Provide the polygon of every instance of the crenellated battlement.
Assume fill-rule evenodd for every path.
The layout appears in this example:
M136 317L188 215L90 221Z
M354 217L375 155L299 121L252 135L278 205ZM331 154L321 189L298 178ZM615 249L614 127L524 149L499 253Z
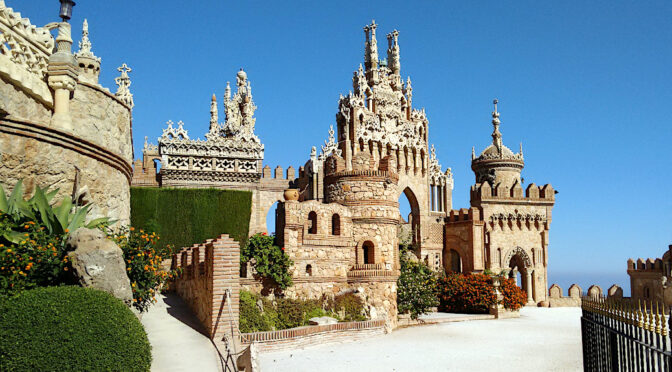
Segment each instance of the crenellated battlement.
M453 210L451 210L445 220L446 224L463 222L468 221L482 221L481 211L477 208L473 207L471 208L464 208Z
M638 258L636 261L631 258L627 261L627 272L661 272L663 269L663 261L659 258L653 259L648 257L645 261L643 258Z
M555 191L551 185L547 184L543 186L538 186L533 183L529 184L523 193L523 187L516 181L511 188L501 183L497 184L493 187L487 182L471 186L471 198L472 202L487 201L500 201L505 200L554 203L555 199Z
M262 179L270 179L281 180L294 181L296 178L296 172L294 166L289 166L285 172L283 169L283 167L278 165L273 171L268 164L262 168Z

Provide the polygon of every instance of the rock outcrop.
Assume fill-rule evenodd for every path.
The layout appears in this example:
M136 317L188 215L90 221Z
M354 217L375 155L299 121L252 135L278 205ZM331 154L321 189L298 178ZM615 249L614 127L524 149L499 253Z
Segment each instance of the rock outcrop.
M68 239L68 244L73 250L68 255L72 263L73 270L81 285L103 290L122 300L129 306L132 302L133 296L130 281L127 275L125 263L122 250L112 241L106 238L105 234L97 229L80 228L72 233Z

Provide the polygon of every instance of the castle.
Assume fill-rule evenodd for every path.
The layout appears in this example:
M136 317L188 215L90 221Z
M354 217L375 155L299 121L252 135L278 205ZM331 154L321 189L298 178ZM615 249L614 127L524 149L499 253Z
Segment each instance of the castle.
M232 97L228 83L224 94L225 124L219 124L217 98L212 96L210 128L205 140L191 140L182 123L169 123L155 146L145 141L142 161L136 161L133 182L135 186L213 187L249 190L253 192L250 233L265 231L265 214L277 200L276 229L277 242L294 262L293 273L294 285L285 291L287 295L316 299L324 294L351 291L363 293L372 314L387 318L393 328L396 324L396 282L399 275L399 254L398 227L401 222L398 199L403 192L410 202L412 243L416 255L434 269L444 269L448 272L504 272L514 278L520 272L522 288L528 292L528 304L546 301L549 231L555 194L551 186L523 185L521 174L524 164L523 152L515 153L503 144L497 101L492 114L492 143L478 156L472 151L472 168L476 177L471 189L470 207L452 211L453 178L450 169L443 170L428 139L429 123L424 110L414 109L412 81L401 77L399 34L396 30L388 34L387 59L379 58L375 22L365 27L365 60L352 75L353 90L339 99L335 133L332 127L320 153L313 147L308 161L297 172L291 166L285 174L279 166L272 178L270 166L262 167L264 146L254 132L255 124L251 85L244 70L237 73L236 92ZM240 279L242 288L260 291L263 285L250 277ZM288 193L283 197L283 190L296 189L296 194ZM157 174L157 160L162 166Z
M627 262L627 273L630 277L631 289L631 298L634 300L648 302L658 302L667 306L672 306L672 244L665 253L659 258L653 259L649 258L645 260L639 257L636 261L630 258Z

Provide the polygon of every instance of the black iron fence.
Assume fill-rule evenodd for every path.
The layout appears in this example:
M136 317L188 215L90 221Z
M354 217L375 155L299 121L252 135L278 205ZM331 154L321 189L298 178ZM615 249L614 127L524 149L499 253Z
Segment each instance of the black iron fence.
M655 303L634 303L628 300L618 300L590 297L583 297L582 302L582 312L581 325L583 349L583 362L585 371L672 371L672 342L668 330L672 328L672 323L668 324L670 315L665 313L665 308Z

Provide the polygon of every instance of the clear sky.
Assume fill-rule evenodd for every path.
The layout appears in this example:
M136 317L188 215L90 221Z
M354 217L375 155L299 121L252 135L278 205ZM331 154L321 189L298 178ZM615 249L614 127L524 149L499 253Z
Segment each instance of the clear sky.
M363 60L364 42L363 26L376 18L381 56L385 54L385 34L396 28L400 33L402 76L412 76L415 107L425 107L429 120L429 140L435 144L441 164L454 170L453 208L467 207L474 176L470 169L471 146L479 152L490 143L492 99L498 97L504 143L514 150L522 140L526 163L523 175L527 183L551 183L558 192L550 234L549 281L559 283L565 291L570 283L610 285L617 282L630 292L625 260L631 257L660 257L672 240L671 156L668 148L672 140L669 104L672 100L672 1L524 1L510 2L366 1L105 1L79 0L73 15L73 35L78 41L84 16L88 19L94 53L102 58L101 84L115 90L116 67L125 62L133 69L131 90L134 96L133 128L136 158L140 157L144 135L155 142L167 120L183 120L192 138L203 137L208 128L210 96L215 93L221 103L227 81L233 81L240 66L247 71L258 108L256 132L266 146L265 164L298 167L306 162L311 146L319 146L326 138L329 125L334 124L338 97L352 89L351 74ZM18 10L39 26L58 19L58 0L6 0L7 5Z

